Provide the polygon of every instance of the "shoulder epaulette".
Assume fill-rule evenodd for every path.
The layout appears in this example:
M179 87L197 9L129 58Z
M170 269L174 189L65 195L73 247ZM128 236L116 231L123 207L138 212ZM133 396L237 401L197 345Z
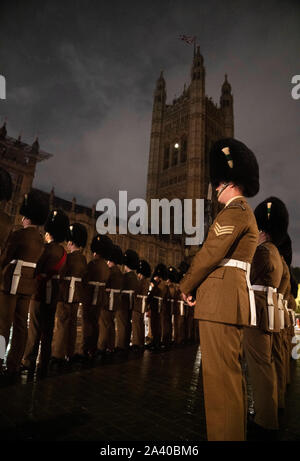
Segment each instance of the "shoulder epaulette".
M239 203L236 204L232 204L232 205L230 204L226 207L227 209L232 208L241 208L244 212L246 209L243 204Z

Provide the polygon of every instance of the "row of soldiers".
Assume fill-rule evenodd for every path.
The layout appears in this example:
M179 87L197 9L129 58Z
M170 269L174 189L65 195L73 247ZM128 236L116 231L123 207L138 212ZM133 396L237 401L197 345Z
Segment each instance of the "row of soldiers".
M178 284L188 266L183 262L178 270L171 266L167 268L164 264L158 264L152 274L151 268L147 261L140 259L135 251L128 249L125 253L105 235L95 235L91 244L92 260L88 263L83 253L87 243L87 230L81 223L73 223L70 227L68 216L61 210L53 210L49 213L48 205L38 191L33 190L25 196L20 212L23 217L22 228L12 232L2 246L1 262L2 274L0 297L0 333L8 346L11 327L13 331L6 363L6 376L15 376L23 369L34 371L39 357L39 372L46 376L50 358L55 363L72 362L76 354L76 340L79 308L82 316L82 343L79 352L87 358L113 351L127 351L131 343L134 349L143 349L145 344L145 315L150 318L151 341L149 347L153 350L194 340L197 333L192 310L181 298ZM37 227L43 225L45 232L44 238ZM3 229L5 220L1 219ZM30 320L27 326L28 312Z

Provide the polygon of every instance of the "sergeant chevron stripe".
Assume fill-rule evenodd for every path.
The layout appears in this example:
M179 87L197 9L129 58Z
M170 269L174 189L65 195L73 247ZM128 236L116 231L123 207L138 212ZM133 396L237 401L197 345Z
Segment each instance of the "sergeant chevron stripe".
M235 227L236 226L221 226L217 221L214 227L214 228L214 229L216 236L218 236L226 234L232 234Z

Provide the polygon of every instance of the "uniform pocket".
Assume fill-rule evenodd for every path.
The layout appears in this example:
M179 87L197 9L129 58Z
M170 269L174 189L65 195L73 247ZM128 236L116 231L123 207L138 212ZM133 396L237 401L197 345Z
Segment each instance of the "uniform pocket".
M217 268L212 271L214 272L212 272L208 275L207 279L213 278L222 279L224 278L225 268L226 267L217 267Z

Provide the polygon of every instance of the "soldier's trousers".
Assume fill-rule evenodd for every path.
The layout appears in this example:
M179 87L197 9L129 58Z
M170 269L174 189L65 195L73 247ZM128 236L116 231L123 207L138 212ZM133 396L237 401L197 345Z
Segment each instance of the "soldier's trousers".
M243 345L253 392L255 415L255 423L266 429L274 430L278 429L278 403L277 380L275 366L272 356L272 333L265 333L264 331L254 328L250 328L244 327L244 338Z
M160 314L156 308L152 308L151 311L150 323L151 327L152 339L152 343L155 347L159 347L160 343L161 335L161 323Z
M187 342L192 342L195 340L194 333L194 308L190 307L188 309L185 325L185 337Z
M0 292L0 334L5 338L6 346L7 348L8 344L11 326L13 325L13 332L10 350L7 357L6 365L9 372L17 372L20 368L21 363L25 348L27 339L28 328L27 323L30 300L30 296L17 294L13 295L4 292Z
M49 362L51 355L51 347L53 335L55 317L56 307L56 301L50 304L46 304L35 300L30 300L30 320L28 332L28 338L22 363L27 367L34 369L35 367L39 349L39 345L41 342L41 347L39 365L42 368L46 368Z
M77 330L77 316L79 305L79 303L74 303L58 302L57 306L56 315L56 327L52 355L56 358L64 359L66 357L71 359L74 355L76 342Z
M100 325L100 329L98 345L100 350L105 351L106 349L113 350L115 346L115 312L107 310L102 308L100 312L100 316L99 321Z
M172 336L172 317L170 313L164 310L163 309L160 315L161 317L161 343L167 346L171 344Z
M278 333L273 333L273 345L272 352L274 359L275 366L277 379L278 401L278 408L282 409L285 408L285 402L286 380L286 362L283 343L283 336L282 331Z
M116 314L116 328L117 332L116 341L116 347L122 349L126 349L129 347L129 343L131 331L130 320L130 314L128 309L121 306L117 309Z
M84 354L92 356L97 352L97 346L99 334L99 324L100 310L100 306L94 305L96 306L83 304L82 313L83 342L82 346L82 350Z
M143 347L145 343L145 329L144 320L144 316L145 315L140 312L133 310L132 313L132 344L136 346Z
M205 408L207 432L207 437L209 441L245 441L246 423L246 401L245 397L246 391L246 386L243 375L241 363L242 355L242 349L243 329L234 325L224 324L200 320L199 323L201 352L202 360L203 381Z
M185 340L185 332L186 334L185 327L185 316L177 315L178 314L174 315L174 340L175 344L182 344Z

